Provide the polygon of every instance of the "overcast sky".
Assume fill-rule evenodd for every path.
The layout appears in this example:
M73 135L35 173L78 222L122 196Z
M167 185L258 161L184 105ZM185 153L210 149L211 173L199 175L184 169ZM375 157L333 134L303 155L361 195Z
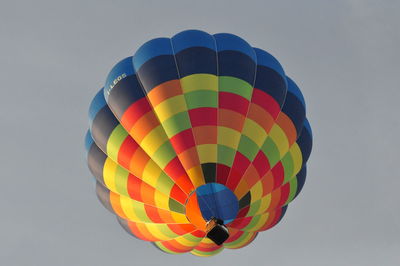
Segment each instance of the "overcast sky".
M157 1L1 1L0 5L0 113L1 145L0 160L1 172L0 205L0 264L9 266L20 265L114 265L241 265L274 265L279 266L400 265L400 209L399 204L400 174L399 167L400 151L399 87L400 66L400 0L332 1L219 1L215 0ZM92 97L102 87L109 70L119 60L134 53L141 44L154 37L169 36L188 28L200 29L211 33L228 32L241 36L254 46L262 48L274 55L303 91L307 106L307 112L314 134L314 147L309 162L307 182L302 192L289 207L286 217L274 228L260 234L252 244L240 250L226 250L212 258L200 258L190 255L168 255L160 252L148 243L132 238L120 227L114 216L105 209L96 198L93 179L87 167L83 140L88 124L87 110Z

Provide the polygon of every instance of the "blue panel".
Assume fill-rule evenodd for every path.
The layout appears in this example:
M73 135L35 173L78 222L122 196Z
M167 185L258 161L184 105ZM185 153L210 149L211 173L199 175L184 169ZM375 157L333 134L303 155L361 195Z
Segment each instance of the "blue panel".
M107 101L108 105L112 111L116 116L116 117L120 119L128 108L137 101L145 97L145 95L136 75L132 75L125 78L116 84L113 88L109 96Z
M103 89L101 89L95 96L92 101L89 108L89 121L90 125L91 125L94 119L97 114L106 104L106 102L104 98Z
M202 47L192 47L187 49L183 50L175 55L176 62L179 72L180 78L186 77L186 76L199 73L203 73L217 75L218 71L217 66L217 55L216 51L208 48Z
M299 100L303 104L304 108L305 109L306 109L305 102L304 98L300 90L294 81L288 77L286 77L288 84L288 91L294 94Z
M296 133L298 137L301 133L302 129L304 125L303 125L305 118L305 111L303 103L301 102L295 94L289 91L286 95L285 101L282 110L283 114L284 113L290 118L294 125L296 129Z
M188 31L184 31L177 34L172 38L171 38L175 54L176 54L185 49L192 47L203 47L208 48L214 50L216 50L215 40L214 40L213 36L205 32L197 30L186 30Z
M235 35L226 33L221 33L213 35L217 44L217 48L218 52L225 51L238 51L249 56L255 63L256 61L256 55L254 50L246 41Z
M306 118L304 122L304 127L307 129L308 133L312 139L312 131L311 127L307 118Z
M301 191L305 183L307 171L307 168L305 164L296 176L297 180L297 190L295 196L296 198Z
M278 61L277 59L267 52L263 50L258 48L254 48L257 58L257 64L260 65L267 67L272 69L281 75L284 80L286 77L285 73L281 65Z
M137 76L143 88L147 93L157 86L164 82L172 80L179 79L178 73L177 71L175 59L173 55L162 55L151 59L144 63L141 67L137 72Z
M131 75L135 73L132 62L132 57L127 57L116 64L109 73L107 77L104 89L104 96L106 100L108 100L108 96L110 93L113 87L121 80L126 77Z
M304 166L310 155L312 148L313 141L312 140L312 134L310 126L308 122L307 117L302 124L304 125L300 135L296 142L299 146L302 153L303 163Z
M171 40L168 38L158 38L149 41L142 45L133 56L133 64L136 71L139 71L140 67L145 63L151 59L158 56L163 55L171 55L173 54L171 44Z
M236 217L239 208L239 204L237 198L231 190L225 186L217 183L208 183L197 188L196 191L201 212L204 219L208 221L213 217L223 220L225 225L226 224L233 221Z
M88 152L92 145L94 141L93 141L90 131L88 130L85 136L85 148L87 152Z

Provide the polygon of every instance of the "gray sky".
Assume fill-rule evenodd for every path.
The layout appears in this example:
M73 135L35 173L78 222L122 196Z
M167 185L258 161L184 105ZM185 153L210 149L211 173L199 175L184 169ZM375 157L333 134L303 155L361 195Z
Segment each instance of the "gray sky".
M342 1L219 1L215 0L179 1L4 1L0 1L0 83L1 174L0 265L24 265L194 265L238 265L243 264L291 266L384 265L398 265L400 258L399 160L400 156L399 88L400 58L400 1ZM306 184L301 194L289 207L286 217L276 227L259 235L252 245L239 250L226 250L216 256L204 259L189 255L165 255L150 245L129 236L96 198L93 179L87 168L83 140L88 123L87 110L92 97L103 84L108 72L117 61L132 54L144 42L154 37L169 36L188 28L198 28L212 33L229 32L241 36L251 44L269 51L281 62L287 74L297 82L305 95L308 117L314 132L314 147L310 158Z

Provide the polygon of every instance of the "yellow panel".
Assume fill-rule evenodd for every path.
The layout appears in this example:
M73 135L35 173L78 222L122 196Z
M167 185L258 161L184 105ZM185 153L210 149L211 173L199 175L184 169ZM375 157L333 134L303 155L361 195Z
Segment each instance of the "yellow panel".
M176 223L185 224L190 223L186 217L186 215L174 212L172 212L170 213Z
M177 236L179 236L174 233L164 224L159 224L147 223L149 224L145 224L145 226L152 235L157 238L163 241L172 239L173 238Z
M139 203L127 197L121 196L120 195L120 199L121 207L128 219L128 220L138 222L142 222L141 219L139 219L135 213L134 208L133 206Z
M154 198L155 202L157 208L168 210L170 209L169 206L169 197L156 190L154 194Z
M268 195L264 196L261 200L261 202L259 210L257 213L258 215L258 213L262 213L266 211L269 207L271 203L271 195L273 194L269 193Z
M270 132L270 136L276 145L280 153L280 158L282 158L289 148L289 143L287 138L283 130L276 124L275 123Z
M259 180L251 189L251 204L255 202L260 199L261 199L263 191L262 183Z
M291 154L293 161L293 175L295 175L301 170L302 162L302 154L300 149L297 143L294 143L290 149Z
M155 245L163 251L170 254L180 254L180 253L172 251L171 250L167 248L162 244L164 242L154 242Z
M153 107L154 111L158 117L161 123L163 122L175 114L182 112L187 110L186 103L185 99L183 95L178 95L173 97L172 97Z
M151 156L158 150L161 145L165 143L168 139L166 135L165 134L164 130L160 124L159 126L158 126L154 129L144 138L140 144L140 145L146 153L150 156Z
M244 232L239 238L231 243L224 243L224 246L227 248L233 249L238 248L244 245L245 244L253 237L254 233L250 232Z
M119 160L118 159L118 156L119 150L123 142L128 134L122 126L121 124L118 124L114 129L108 139L107 142L106 148L107 152L106 152L109 157L115 161Z
M210 162L215 163L217 162L217 145L215 144L201 144L203 145L199 145L196 147L198 152L199 158L201 164Z
M260 215L260 219L258 220L256 224L251 224L242 229L245 231L256 231L263 227L268 219L269 217L269 213L265 213L265 214Z
M180 79L182 88L184 93L187 93L192 91L201 90L208 90L217 91L218 89L218 77L214 75L210 74L193 74Z
M174 239L180 244L189 247L194 247L198 245L202 238L198 238L197 237L198 241L191 241L187 238L193 238L193 236L191 235L183 235Z
M207 244L213 244L214 243L210 238L206 237L204 238L203 239L201 242Z
M116 191L115 180L114 176L115 176L116 171L117 167L117 164L108 157L107 158L104 164L103 171L103 179L105 184L108 189L112 191Z
M233 129L225 127L219 126L218 129L218 144L225 145L225 146L233 148L235 150L237 150L241 133Z
M246 118L242 132L242 134L246 135L248 137L258 145L258 148L262 146L267 136L267 134L264 129L253 120L248 118Z
M162 171L154 161L150 160L149 160L144 169L142 175L142 180L148 184L154 187L156 187L157 181L158 183L158 178L160 175Z
M205 184L203 174L201 167L202 166L197 166L192 168L188 170L187 169L187 173L191 181L195 188L199 187L200 186Z

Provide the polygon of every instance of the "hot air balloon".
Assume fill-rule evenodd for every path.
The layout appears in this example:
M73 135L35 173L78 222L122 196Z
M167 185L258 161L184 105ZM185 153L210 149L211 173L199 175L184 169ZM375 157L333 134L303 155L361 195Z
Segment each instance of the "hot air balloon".
M224 248L233 249L241 248L253 241L259 232L267 230L276 225L283 217L289 203L301 192L306 176L306 163L310 155L312 143L312 132L305 115L305 104L303 96L296 84L285 73L279 62L266 51L250 46L246 41L235 35L224 33L211 35L203 31L188 30L179 33L171 38L159 38L151 40L142 45L133 56L125 58L114 66L107 77L105 85L94 98L89 109L90 128L85 141L89 169L96 179L96 190L98 198L107 209L115 214L120 225L132 236L152 243L162 251L175 254L189 252L198 256L210 256L221 252Z

